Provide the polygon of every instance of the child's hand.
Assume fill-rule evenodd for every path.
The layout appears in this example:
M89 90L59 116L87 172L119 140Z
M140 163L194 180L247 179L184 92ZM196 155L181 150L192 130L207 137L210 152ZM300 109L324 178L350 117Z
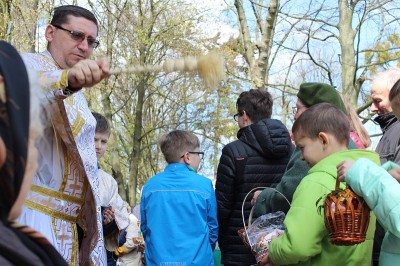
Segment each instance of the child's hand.
M338 164L336 168L337 168L337 177L341 182L345 181L345 178L349 168L354 164L354 161L352 160L345 160Z
M145 245L143 237L133 237L133 241L135 245L136 244L138 247L138 251L140 252L144 252L145 247L143 246Z
M103 213L104 219L103 224L107 224L113 221L115 217L114 214L114 209L112 208L108 208L110 209L105 209Z
M388 171L388 173L394 177L399 183L400 181L400 168L394 168Z
M259 195L262 191L263 190L257 190L256 192L255 190L253 197L251 201L252 206L254 206L256 203L256 201Z
M271 261L270 260L268 255L267 255L263 257L258 264L260 266L271 266L273 265Z

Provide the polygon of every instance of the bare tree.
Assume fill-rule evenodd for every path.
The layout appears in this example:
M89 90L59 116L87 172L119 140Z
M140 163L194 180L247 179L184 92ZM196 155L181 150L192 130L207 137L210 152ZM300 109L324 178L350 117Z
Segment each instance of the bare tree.
M301 27L297 27L293 33L306 43L306 49L300 47L292 49L296 51L301 51L302 58L310 61L315 65L314 71L321 71L325 73L321 79L338 87L355 106L364 90L362 86L375 65L384 66L388 63L399 59L399 46L381 46L382 41L392 36L393 31L399 24L395 14L399 14L399 8L393 1L385 0L357 1L339 0L337 1L324 1L320 2L314 1L302 1L303 8L298 8L296 12L292 12L294 1L286 1L281 10L281 16L287 21L295 21L302 19ZM384 61L375 61L370 54L389 53Z
M250 31L249 20L252 20L246 14L245 7L242 0L235 0L234 3L238 20L238 25L241 38L241 43L243 47L243 56L248 66L248 70L250 78L255 87L258 88L264 87L268 82L270 57L272 48L272 44L277 18L278 18L279 0L270 0L268 7L264 6L262 0L258 1L248 1L250 7L252 12L248 11L247 13L251 13L252 17L256 21L253 32Z
M120 193L125 190L131 204L136 204L138 198L137 193L143 185L151 176L160 171L165 163L157 146L157 140L161 134L173 129L181 128L203 134L203 114L212 111L198 106L204 106L199 104L204 94L210 92L210 88L202 88L203 85L194 74L173 73L169 74L159 73L143 73L131 75L119 75L111 78L103 84L101 90L90 90L93 109L105 111L107 117L111 117L115 134L110 148L114 151L112 157L106 156L106 167L115 174L121 173L125 178L121 181L117 179L120 186ZM96 9L98 16L102 18L101 25L105 25L102 34L106 41L106 46L97 56L107 55L111 59L112 67L124 67L128 65L157 65L162 63L165 59L190 55L201 55L203 46L206 41L199 35L197 26L200 16L197 11L192 5L179 3L174 1L161 1L145 0L134 2L113 0L96 2Z

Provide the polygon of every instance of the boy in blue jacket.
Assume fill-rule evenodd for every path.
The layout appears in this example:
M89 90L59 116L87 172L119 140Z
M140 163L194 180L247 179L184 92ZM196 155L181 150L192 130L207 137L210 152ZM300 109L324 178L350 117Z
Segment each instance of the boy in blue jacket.
M200 143L198 138L192 133L180 130L175 130L161 137L159 144L161 150L168 164L164 171L152 177L144 186L141 201L141 227L145 241L145 253L146 265L214 265L213 252L218 236L218 229L216 199L211 180L198 174L197 170L204 153L199 150Z

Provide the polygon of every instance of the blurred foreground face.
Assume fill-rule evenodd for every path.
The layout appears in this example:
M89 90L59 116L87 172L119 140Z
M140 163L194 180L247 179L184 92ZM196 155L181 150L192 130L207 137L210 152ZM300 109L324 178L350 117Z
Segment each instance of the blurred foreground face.
M18 197L11 210L9 214L9 220L14 220L18 218L21 213L22 207L25 200L27 194L30 189L32 182L37 170L38 166L38 152L35 146L35 142L39 135L39 132L34 127L30 127L29 138L27 163L24 177Z
M9 213L8 220L15 220L20 216L23 204L30 189L34 177L35 177L38 167L38 162L39 154L35 144L37 140L43 131L43 125L40 116L43 110L41 108L39 95L43 94L38 82L38 77L36 76L37 72L31 72L29 78L30 86L29 90L30 90L29 96L30 100L30 110L23 110L29 114L29 126L27 149L27 153L25 169L24 175L21 184L16 200L13 205Z

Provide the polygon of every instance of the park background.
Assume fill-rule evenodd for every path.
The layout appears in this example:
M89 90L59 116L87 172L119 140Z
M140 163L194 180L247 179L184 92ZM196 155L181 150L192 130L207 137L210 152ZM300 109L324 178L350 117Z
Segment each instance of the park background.
M112 68L140 65L159 65L167 59L188 56L200 56L214 50L225 56L226 79L216 87L206 87L196 73L145 73L113 76L96 86L85 90L90 108L105 115L112 124L112 134L106 154L100 163L105 170L111 173L118 182L120 195L133 206L139 202L141 186L154 174L163 170L166 165L157 144L158 137L171 130L180 129L192 131L201 139L201 149L206 154L198 172L214 180L222 146L236 139L238 127L232 116L236 113L235 103L240 92L253 88L267 88L274 98L273 118L281 120L290 130L293 122L292 108L296 101L296 94L302 82L324 82L335 86L355 107L372 138L374 148L380 136L380 128L372 121L373 115L368 111L371 101L369 97L371 80L376 73L392 66L399 66L400 42L398 31L400 27L400 0L230 0L73 0L69 1L49 0L0 0L0 39L11 42L21 52L41 52L46 49L44 30L49 21L54 7L66 4L78 4L94 12L99 21L99 38L101 45L94 51L94 58L108 57Z

